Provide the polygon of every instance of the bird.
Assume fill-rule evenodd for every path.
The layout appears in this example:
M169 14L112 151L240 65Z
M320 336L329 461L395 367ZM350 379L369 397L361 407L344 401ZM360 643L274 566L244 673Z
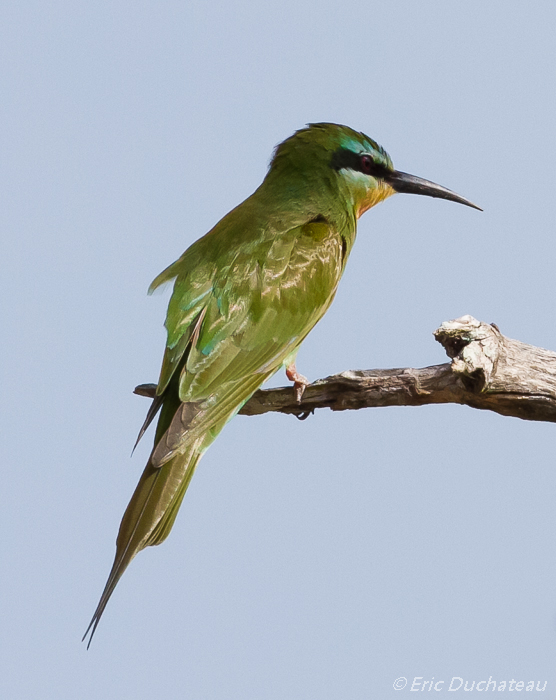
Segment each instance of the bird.
M221 431L263 383L283 367L300 403L308 380L296 370L295 358L301 343L331 305L356 238L357 222L364 212L396 193L410 193L449 200L480 210L475 204L442 186L395 169L388 153L373 139L349 127L332 123L311 123L296 132L275 147L265 179L255 192L230 212L151 282L149 294L165 283L174 282L165 322L167 339L156 393L139 434L138 442L159 412L152 453L124 514L117 537L115 558L106 585L83 639L89 635L88 648L115 587L134 556L144 548L162 543L168 536L200 458Z

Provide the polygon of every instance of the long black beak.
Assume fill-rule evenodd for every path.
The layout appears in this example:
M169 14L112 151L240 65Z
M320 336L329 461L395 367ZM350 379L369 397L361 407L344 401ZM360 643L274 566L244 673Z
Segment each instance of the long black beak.
M391 171L384 178L397 193L409 193L445 199L465 205L481 211L482 209L467 199L442 186L427 180L399 171Z

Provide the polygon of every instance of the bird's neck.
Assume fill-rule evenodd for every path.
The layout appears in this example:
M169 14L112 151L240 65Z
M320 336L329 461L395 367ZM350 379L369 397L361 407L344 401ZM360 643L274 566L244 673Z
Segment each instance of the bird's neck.
M255 195L278 214L282 216L287 214L300 224L318 218L324 218L336 229L340 231L347 229L355 231L360 202L352 197L349 191L339 188L334 172L317 175L307 170L290 168L285 172L269 173Z

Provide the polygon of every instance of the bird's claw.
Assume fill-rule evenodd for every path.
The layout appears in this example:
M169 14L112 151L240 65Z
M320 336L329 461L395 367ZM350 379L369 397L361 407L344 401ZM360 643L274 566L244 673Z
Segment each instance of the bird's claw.
M294 387L296 395L296 400L298 404L300 404L306 387L308 383L299 382L295 382Z
M310 384L307 378L299 373L298 373L294 363L286 367L286 375L289 380L294 382L294 388L296 395L296 400L299 405L306 388Z

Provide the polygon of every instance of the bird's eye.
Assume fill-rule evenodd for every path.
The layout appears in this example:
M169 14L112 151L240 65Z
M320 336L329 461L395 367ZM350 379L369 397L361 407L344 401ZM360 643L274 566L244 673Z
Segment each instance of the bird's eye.
M363 155L360 160L362 172L366 174L371 175L375 169L375 164L372 158L368 155Z

